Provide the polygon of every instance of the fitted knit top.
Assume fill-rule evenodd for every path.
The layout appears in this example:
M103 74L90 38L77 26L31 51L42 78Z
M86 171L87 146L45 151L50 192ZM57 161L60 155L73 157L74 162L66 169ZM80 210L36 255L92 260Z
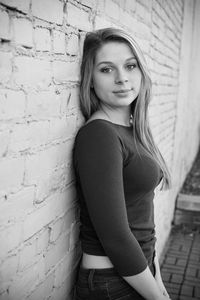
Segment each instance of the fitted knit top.
M133 139L132 127L115 124L102 119L95 119L86 124L81 128L76 136L73 155L74 166L76 178L77 191L80 204L80 237L83 251L88 254L108 256L115 268L121 276L131 276L142 272L152 261L155 245L155 234L153 198L155 188L161 180L161 172L159 166L149 154L142 147L138 146L139 151L137 152L134 146Z

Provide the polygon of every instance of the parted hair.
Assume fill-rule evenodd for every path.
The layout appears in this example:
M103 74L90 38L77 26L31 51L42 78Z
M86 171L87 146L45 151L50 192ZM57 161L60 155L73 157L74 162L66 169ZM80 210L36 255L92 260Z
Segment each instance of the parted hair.
M171 182L169 170L161 153L155 143L150 128L148 116L148 108L151 98L151 92L152 84L148 68L143 54L140 48L132 36L125 32L124 30L116 28L105 28L87 33L84 41L81 68L80 93L80 104L81 110L86 120L87 121L94 112L100 109L100 102L93 88L91 88L94 64L97 52L102 46L109 42L121 42L127 44L132 51L137 61L140 70L142 74L141 85L139 93L136 99L131 103L131 111L133 126L133 138L135 147L139 155L138 145L144 148L153 159L157 162L161 169L162 173L162 182L161 189L165 189L171 187Z

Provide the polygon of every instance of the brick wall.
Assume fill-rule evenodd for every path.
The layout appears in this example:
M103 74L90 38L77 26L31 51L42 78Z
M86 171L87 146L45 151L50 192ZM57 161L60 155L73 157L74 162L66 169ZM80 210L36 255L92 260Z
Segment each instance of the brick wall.
M74 138L78 129L84 121L79 108L78 90L79 80L79 70L83 40L86 31L109 26L119 26L133 34L144 52L150 68L153 82L153 98L150 108L150 118L154 136L173 173L174 157L179 149L187 162L186 152L181 150L177 143L180 134L176 135L177 119L184 119L178 105L180 86L180 69L184 14L184 1L138 0L115 1L85 0L76 1L56 0L0 0L0 177L0 237L1 241L0 254L0 300L45 300L71 300L73 283L80 252L78 237L79 227L79 216L71 157ZM169 192L158 192L155 199L156 221L159 239L157 249L161 252L169 231L177 191L182 182L177 176L173 176L177 187ZM194 108L193 113L188 115L187 122L195 115L195 131L200 121ZM192 147L192 156L188 163L189 167L196 151L196 143ZM197 109L198 92L193 98L193 104ZM183 169L182 181L188 170ZM191 20L193 13L192 9L189 13ZM177 168L182 170L179 163ZM187 103L187 110L191 107Z

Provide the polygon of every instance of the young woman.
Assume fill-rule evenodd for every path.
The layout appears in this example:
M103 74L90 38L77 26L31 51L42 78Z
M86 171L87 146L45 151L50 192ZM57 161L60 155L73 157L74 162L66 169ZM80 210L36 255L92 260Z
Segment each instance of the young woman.
M155 187L162 181L162 188L169 187L170 181L168 170L161 154L155 144L149 127L147 110L151 94L151 82L143 55L135 41L125 32L119 29L108 28L87 33L84 45L81 69L80 100L81 110L87 121L76 136L74 148L74 164L77 186L77 191L80 203L80 216L81 222L80 235L83 253L75 289L75 300L103 300L107 299L114 300L167 300L169 297L161 279L158 261L155 251L155 233L153 201Z

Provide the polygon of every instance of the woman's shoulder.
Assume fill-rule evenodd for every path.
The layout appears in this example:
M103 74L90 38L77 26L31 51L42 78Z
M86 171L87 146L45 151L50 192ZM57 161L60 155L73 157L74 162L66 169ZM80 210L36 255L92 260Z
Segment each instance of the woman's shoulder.
M75 139L75 144L76 146L85 147L99 147L99 149L105 148L114 148L119 146L120 142L120 136L115 128L112 123L103 119L93 119L86 123L79 129Z
M115 128L113 123L104 119L90 119L80 128L77 135L79 136L81 135L85 135L89 136L91 135L98 136L102 134L105 138L106 136L107 135L111 135L109 134L115 135L117 136L118 134L116 128Z

